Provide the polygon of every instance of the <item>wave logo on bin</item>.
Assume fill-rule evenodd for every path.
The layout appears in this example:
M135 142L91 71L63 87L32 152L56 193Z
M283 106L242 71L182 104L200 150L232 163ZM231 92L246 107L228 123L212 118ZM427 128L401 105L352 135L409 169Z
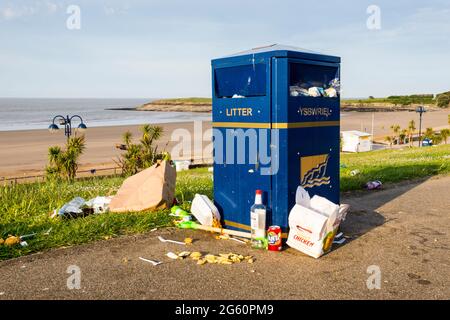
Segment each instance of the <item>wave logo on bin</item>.
M301 182L301 186L305 188L311 188L323 185L327 185L330 184L330 177L326 175L327 167L329 158L329 154L323 154L319 155L300 157L300 169L301 174L300 178Z

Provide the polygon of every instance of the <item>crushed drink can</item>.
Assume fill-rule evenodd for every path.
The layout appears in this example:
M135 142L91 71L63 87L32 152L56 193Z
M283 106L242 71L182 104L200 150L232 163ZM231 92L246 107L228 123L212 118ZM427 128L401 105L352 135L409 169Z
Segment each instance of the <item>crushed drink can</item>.
M268 250L273 251L281 251L282 247L282 240L281 236L282 234L280 226L270 226L268 229L267 235L268 239Z

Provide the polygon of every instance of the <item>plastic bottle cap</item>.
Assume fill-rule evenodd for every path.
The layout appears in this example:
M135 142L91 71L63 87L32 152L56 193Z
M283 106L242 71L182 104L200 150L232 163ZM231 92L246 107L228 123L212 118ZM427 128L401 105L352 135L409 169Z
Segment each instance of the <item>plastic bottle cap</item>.
M256 194L258 195L262 195L262 190L258 190L260 189L256 190Z

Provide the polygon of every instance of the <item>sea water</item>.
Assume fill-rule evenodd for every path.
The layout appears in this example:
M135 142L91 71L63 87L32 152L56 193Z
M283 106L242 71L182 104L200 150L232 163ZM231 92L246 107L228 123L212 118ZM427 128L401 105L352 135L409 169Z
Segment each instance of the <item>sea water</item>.
M156 99L104 99L100 98L96 99L76 99L54 98L0 98L0 131L26 130L39 129L47 129L55 115L70 116L76 114L81 116L88 127L112 126L127 125L136 125L148 123L158 123L181 122L198 120L203 121L211 121L211 114L206 113L188 112L163 112L122 110L128 108L134 108ZM75 119L75 126L79 125Z

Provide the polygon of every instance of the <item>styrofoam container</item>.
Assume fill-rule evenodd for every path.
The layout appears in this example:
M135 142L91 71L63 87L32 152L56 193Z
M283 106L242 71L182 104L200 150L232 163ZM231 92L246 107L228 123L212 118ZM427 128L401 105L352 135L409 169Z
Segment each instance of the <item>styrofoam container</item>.
M213 203L208 197L204 195L196 194L192 202L191 208L191 212L198 221L203 225L212 226L213 222L213 216L220 222L220 214L217 208Z

